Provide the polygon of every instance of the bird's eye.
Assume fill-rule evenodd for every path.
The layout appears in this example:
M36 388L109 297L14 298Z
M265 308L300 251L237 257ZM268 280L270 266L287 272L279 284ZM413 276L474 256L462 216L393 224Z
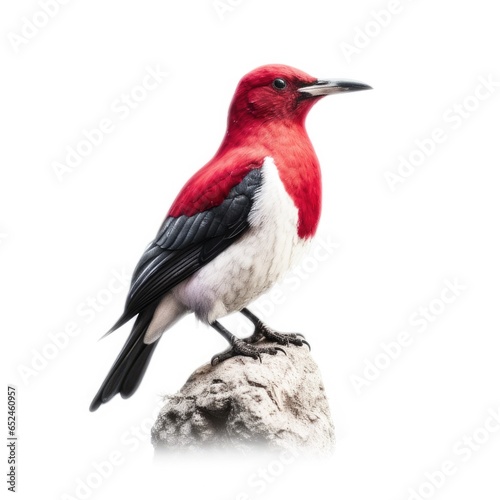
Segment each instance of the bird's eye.
M273 81L273 87L278 90L282 90L285 89L287 85L286 81L280 78L278 78Z

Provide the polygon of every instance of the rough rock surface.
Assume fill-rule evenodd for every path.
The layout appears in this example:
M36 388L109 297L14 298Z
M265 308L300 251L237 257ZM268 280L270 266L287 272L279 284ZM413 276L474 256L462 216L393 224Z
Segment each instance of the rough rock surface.
M279 352L276 356L262 355L262 362L239 356L225 361L214 367L208 364L196 370L177 394L168 396L152 430L152 441L157 451L164 450L199 449L209 446L226 449L236 448L245 449L261 444L274 449L300 449L323 453L330 451L334 443L334 429L319 370L306 347L284 346L287 356Z

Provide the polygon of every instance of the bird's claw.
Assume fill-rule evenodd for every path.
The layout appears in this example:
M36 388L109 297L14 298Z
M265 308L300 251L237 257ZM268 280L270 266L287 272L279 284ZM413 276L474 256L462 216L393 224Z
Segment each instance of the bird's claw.
M302 344L304 344L308 346L309 351L311 351L311 347L309 343L306 340L302 339Z
M237 339L230 348L212 357L211 364L214 366L226 360L235 356L241 356L250 357L261 362L262 364L262 359L261 354L275 355L279 352L283 352L286 356L285 350L279 347L259 346L249 344L243 340Z
M305 339L304 335L297 333L283 333L275 331L266 326L267 325L262 324L258 329L258 333L262 335L268 340L273 341L281 345L288 346L291 344L297 346L307 345L310 352L311 346Z

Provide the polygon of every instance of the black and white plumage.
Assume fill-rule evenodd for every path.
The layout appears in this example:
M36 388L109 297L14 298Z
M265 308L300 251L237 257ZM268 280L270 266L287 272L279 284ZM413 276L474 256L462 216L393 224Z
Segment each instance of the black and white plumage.
M271 288L297 262L316 231L321 211L321 174L318 160L305 130L305 119L312 105L325 95L371 88L359 81L319 80L299 70L283 65L267 65L250 72L239 83L230 107L226 134L215 156L187 182L178 195L155 239L148 247L136 267L123 313L110 332L136 317L129 337L90 406L92 412L117 394L128 398L139 386L152 354L162 334L187 313L192 312L203 322L213 327L229 341L231 348L214 357L212 362L219 362L236 355L260 358L261 353L276 354L281 348L254 345L262 336L284 345L290 343L300 346L306 343L298 334L284 334L273 331L246 309L247 305ZM219 318L240 310L255 326L255 333L247 339L237 339L218 322Z

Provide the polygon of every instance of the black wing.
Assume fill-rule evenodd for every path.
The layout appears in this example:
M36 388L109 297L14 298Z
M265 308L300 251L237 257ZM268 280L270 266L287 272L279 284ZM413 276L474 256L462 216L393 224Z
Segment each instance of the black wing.
M147 248L140 260L133 274L131 287L126 301L124 313L108 333L114 331L153 303L157 303L162 296L209 262L238 239L249 227L248 216L252 207L256 193L260 187L262 180L261 168L254 168L236 185L232 188L224 201L218 206L191 216L167 217L154 240Z

